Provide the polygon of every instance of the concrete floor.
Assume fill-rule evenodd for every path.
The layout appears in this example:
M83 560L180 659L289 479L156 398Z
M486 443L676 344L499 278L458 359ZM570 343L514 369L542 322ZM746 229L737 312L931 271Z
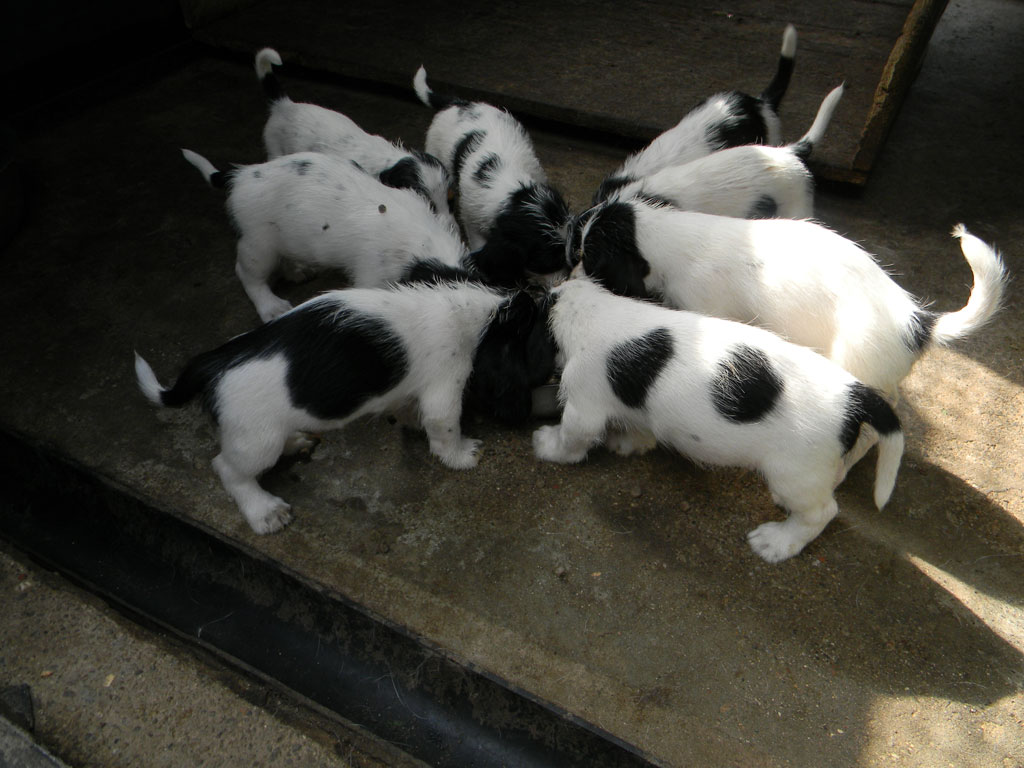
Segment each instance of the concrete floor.
M186 519L332 594L342 595L474 666L629 742L659 764L677 766L1024 766L1024 370L1024 317L1016 290L993 325L954 349L929 351L902 386L907 448L895 495L882 514L871 506L872 462L861 463L839 491L840 517L796 559L768 566L747 549L744 532L778 515L758 477L743 471L699 469L666 451L627 461L598 450L578 468L542 465L530 456L530 429L509 432L486 423L468 423L466 432L485 441L480 467L469 473L448 472L429 456L424 439L379 421L330 434L309 462L267 474L264 485L293 503L296 521L280 535L252 535L209 468L216 436L199 409L154 412L134 388L131 351L138 348L166 381L189 356L250 328L257 318L232 273L234 239L220 199L176 153L181 145L198 150L220 165L261 160L262 103L248 64L201 57L142 87L97 102L24 138L20 153L34 185L29 225L4 256L6 293L1 326L0 425L65 454L165 512ZM971 276L949 231L958 221L1000 247L1013 274L1022 268L1024 154L1016 148L1024 115L1024 63L1019 43L1024 7L1010 0L951 1L873 177L862 195L820 191L819 219L870 248L905 287L943 311L964 304ZM15 584L9 578L1 594L0 687L58 668L70 649L108 642L71 633L60 598L14 624ZM411 100L361 93L318 82L288 80L293 96L341 109L368 129L418 145L431 115ZM535 130L537 149L552 179L579 209L623 150ZM80 715L47 706L46 745L78 765L119 765L111 731ZM195 728L208 756L234 751L216 730ZM158 750L172 727L159 719L134 734ZM787 138L801 132L811 116L785 112ZM285 289L293 301L311 295L323 282ZM112 685L94 694L131 699L140 693ZM254 763L268 762L276 742L269 740Z

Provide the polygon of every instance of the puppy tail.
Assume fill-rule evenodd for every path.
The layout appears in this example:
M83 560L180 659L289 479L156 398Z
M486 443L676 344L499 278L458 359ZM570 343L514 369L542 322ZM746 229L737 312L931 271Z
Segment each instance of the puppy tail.
M785 27L777 70L772 80L761 94L760 98L771 106L772 110L777 113L781 101L787 90L795 64L795 57L797 42L797 33L795 28L791 23Z
M193 151L186 149L182 149L182 154L186 160L200 171L204 178L210 186L219 189L224 189L227 185L229 177L227 173L218 170L204 157Z
M826 95L809 130L793 146L794 153L805 163L812 152L815 145L820 143L831 120L834 112L843 95L845 88L845 84L841 84Z
M423 104L434 109L435 111L447 108L456 101L455 99L440 95L434 92L429 86L427 82L427 74L425 68L421 65L415 74L413 81L413 86L417 96Z
M877 508L882 509L889 499L894 487L904 448L904 437L900 421L892 406L878 391L857 382L851 387L846 427L844 431L848 451L854 447L862 424L868 424L877 434L879 439L874 498Z
M136 351L135 356L135 369L138 386L147 399L153 404L163 407L180 407L207 390L212 380L210 373L213 369L208 363L207 357L200 356L189 362L172 388L165 388L159 382L150 365Z
M273 66L281 66L282 62L281 58L277 51L271 48L264 48L257 52L254 62L256 73L267 99L271 103L287 97L273 70Z
M930 341L937 344L944 345L967 336L988 322L1001 306L1008 278L1004 264L997 250L978 238L968 233L963 224L958 224L951 234L960 240L961 249L973 272L974 284L967 304L959 311L930 316L934 319Z

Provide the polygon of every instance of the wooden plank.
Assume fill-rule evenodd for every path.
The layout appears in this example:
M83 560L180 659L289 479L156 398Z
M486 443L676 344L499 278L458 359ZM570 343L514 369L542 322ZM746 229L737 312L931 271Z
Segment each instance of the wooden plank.
M814 156L815 170L827 178L864 183L946 0L789 0L768 4L755 0L736 0L726 9L696 2L592 0L525 0L515 3L454 3L443 0L426 0L413 4L390 0L373 3L333 3L322 0L270 0L194 31L198 40L248 54L267 44L277 48L288 62L357 79L410 88L413 71L424 63L434 88L489 101L520 113L646 141L677 122L694 104L715 91L735 88L756 94L767 84L775 70L784 24L794 22L799 34L795 73L781 111L786 139L797 139L809 125L824 94L843 80L848 87L823 144Z

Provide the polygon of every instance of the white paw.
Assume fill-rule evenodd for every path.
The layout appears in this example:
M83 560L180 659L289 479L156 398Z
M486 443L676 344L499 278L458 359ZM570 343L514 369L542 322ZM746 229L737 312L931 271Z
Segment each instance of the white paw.
M538 428L533 434L532 440L535 455L542 460L560 463L576 463L582 461L586 455L586 450L576 454L567 452L563 446L560 425L548 425Z
M606 448L621 456L641 455L653 449L657 445L655 437L648 433L634 433L612 432L607 435L605 443Z
M280 530L290 523L293 518L290 512L291 506L279 498L268 494L266 497L253 504L247 509L242 511L255 534L269 534Z
M770 563L778 562L793 556L801 550L806 542L795 536L791 527L781 522L767 522L748 533L748 540L754 552Z
M320 440L305 433L301 432L297 432L288 438L282 450L282 455L293 455L304 452L312 453L313 449L319 444Z
M292 305L286 300L275 297L274 299L263 302L256 308L261 321L265 323L269 322L284 314L292 309Z
M440 455L441 461L450 468L457 469L471 469L477 466L478 460L477 453L483 441L475 439L463 438L459 440L457 449L446 452L444 455Z

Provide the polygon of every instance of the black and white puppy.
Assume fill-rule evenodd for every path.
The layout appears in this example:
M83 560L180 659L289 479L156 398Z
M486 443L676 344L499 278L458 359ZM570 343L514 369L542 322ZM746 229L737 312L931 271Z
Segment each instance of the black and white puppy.
M283 256L299 264L341 269L347 273L353 287L382 287L402 279L418 261L428 261L454 268L464 267L467 250L455 227L434 215L424 199L411 190L389 187L347 160L316 152L289 154L261 164L238 167L228 172L219 172L207 159L188 149L182 152L212 186L228 189L227 208L238 233L236 273L264 323L291 309L290 303L272 293L268 281Z
M414 77L414 88L421 101L438 111L427 132L425 147L427 152L439 158L449 171L456 194L457 214L465 232L476 268L492 281L504 285L514 284L529 276L538 276L550 280L565 275L564 252L569 213L567 205L559 192L549 184L525 128L508 112L482 102L470 102L438 95L428 86L425 69L421 66Z
M436 214L447 221L454 221L449 205L450 179L447 171L438 159L428 154L407 148L378 135L368 133L346 115L314 104L293 101L286 95L273 70L273 66L281 66L281 56L272 48L264 48L255 55L255 69L269 103L270 113L263 135L268 158L310 151L329 153L354 162L388 186L411 189L429 201Z
M781 125L777 112L791 80L798 37L794 26L790 24L785 28L776 74L758 98L738 91L729 91L718 93L704 100L684 116L677 125L659 135L645 148L629 156L620 167L603 181L594 197L595 204L609 198L615 190L631 182L671 166L684 164L721 149L749 144L781 144Z
M822 356L758 328L616 296L585 278L571 279L552 291L554 302L549 318L561 371L559 397L564 406L560 425L540 427L532 436L536 456L547 461L576 463L600 442L622 455L645 451L660 442L703 464L752 468L763 474L775 502L790 512L787 521L764 523L747 535L752 549L764 559L773 563L795 555L824 529L838 511L833 492L848 470L848 456L864 423L881 437L873 499L880 509L891 496L902 454L904 438L898 418L883 397Z
M959 226L953 231L974 274L974 285L967 305L957 312L931 313L893 280L862 247L819 224L808 221L781 219L748 220L684 211L638 199L608 202L594 209L579 230L573 257L580 258L581 271L620 295L659 298L670 307L760 325L797 344L812 348L896 402L899 384L929 345L944 345L972 333L990 319L1000 305L1007 277L998 252Z
M741 218L809 218L813 217L814 179L806 163L814 148L821 140L845 89L841 84L829 93L823 101L809 130L798 141L786 146L752 144L723 149L684 164L667 167L651 175L626 184L615 191L610 198L624 200L634 197L656 198L681 209Z
M328 292L301 305L273 321L190 360L172 387L162 388L149 364L136 354L135 365L139 386L148 399L159 406L181 406L198 396L219 425L221 451L212 466L252 529L259 534L277 531L291 521L289 504L259 487L258 476L277 462L281 455L310 446L306 433L335 429L366 415L390 413L414 417L427 433L431 452L450 468L467 469L476 466L479 441L462 436L460 426L464 389L475 404L506 423L521 424L530 414L532 388L550 375L554 359L544 318L525 291L511 297L477 284L414 285L385 289L356 289Z

